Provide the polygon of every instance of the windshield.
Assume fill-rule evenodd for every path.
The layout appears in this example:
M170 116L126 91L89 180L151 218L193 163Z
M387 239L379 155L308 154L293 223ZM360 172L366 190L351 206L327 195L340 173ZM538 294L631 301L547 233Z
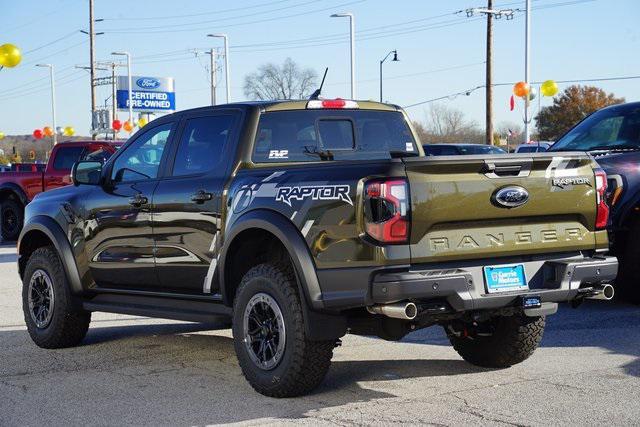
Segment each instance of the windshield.
M579 151L625 149L640 149L640 104L627 104L600 110L585 119L556 142L552 147L552 151Z

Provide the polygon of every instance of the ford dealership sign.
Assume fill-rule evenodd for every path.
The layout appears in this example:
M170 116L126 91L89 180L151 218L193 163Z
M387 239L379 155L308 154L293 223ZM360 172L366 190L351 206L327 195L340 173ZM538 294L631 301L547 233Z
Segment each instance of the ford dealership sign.
M175 99L174 78L165 78L141 76L132 76L132 87L131 98L134 111L150 113L157 112L171 112L176 110ZM118 76L116 97L118 109L127 110L129 105L128 80L127 76Z
M146 77L144 78L140 78L136 80L136 84L139 88L146 89L154 89L158 88L161 84L159 80L155 78L150 78Z

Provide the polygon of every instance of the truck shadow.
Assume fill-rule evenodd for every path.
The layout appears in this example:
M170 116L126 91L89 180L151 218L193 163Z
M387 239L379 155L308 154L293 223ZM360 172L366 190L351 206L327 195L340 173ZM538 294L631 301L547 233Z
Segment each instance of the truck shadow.
M0 254L0 263L13 263L17 262L18 256L17 258L17 254L13 253L8 253L10 254Z
M212 423L251 422L261 424L284 419L298 420L314 416L318 410L360 402L397 398L392 381L406 379L433 378L487 372L458 359L429 359L429 354L419 358L402 358L401 349L393 360L340 360L340 348L325 381L313 394L299 398L279 400L262 396L253 391L243 377L236 359L230 332L223 323L205 324L180 323L150 324L141 318L139 324L103 327L97 320L81 346L63 350L42 350L32 344L25 330L1 331L0 396L10 396L11 407L8 413L13 420L26 419L45 421L50 414L72 414L75 419L116 420L123 424L177 424L199 425ZM628 375L640 376L640 327L640 308L623 304L589 303L579 310L563 309L549 320L542 347L602 347L614 353L634 356L635 360L623 367ZM431 328L408 335L403 341L416 344L450 345L441 328ZM45 403L34 416L30 404L35 400ZM51 388L59 390L63 399L50 399ZM89 396L92 403L77 405Z
M5 363L0 375L0 396L10 391L17 406L10 412L22 416L30 411L28 402L46 397L51 387L61 390L63 401L51 399L51 407L39 409L36 419L47 417L47 412L64 413L69 410L76 419L112 419L119 423L154 424L146 415L158 421L158 412L162 414L162 424L201 425L206 424L278 419L303 419L322 408L342 406L354 402L367 402L378 399L395 398L395 394L365 388L360 382L382 382L402 379L460 375L483 371L460 360L430 360L427 355L422 359L335 361L322 385L312 394L301 398L280 400L265 397L253 391L243 377L238 365L229 330L209 332L222 325L185 324L145 324L117 327L94 327L80 347L60 350L42 350L32 344L25 330L0 332L0 341L9 345L1 353ZM91 396L92 404L76 405L86 396ZM135 409L132 414L132 407L124 408L135 401ZM106 412L109 418L98 418ZM190 410L183 407L187 400Z
M561 305L557 314L548 317L544 335L541 347L565 348L578 347L598 347L607 350L613 354L620 354L634 356L636 360L624 366L625 373L632 376L640 377L640 310L640 306L633 305L616 301L587 301L575 310L567 305ZM404 338L404 342L449 346L450 344L442 328L428 328L413 333Z

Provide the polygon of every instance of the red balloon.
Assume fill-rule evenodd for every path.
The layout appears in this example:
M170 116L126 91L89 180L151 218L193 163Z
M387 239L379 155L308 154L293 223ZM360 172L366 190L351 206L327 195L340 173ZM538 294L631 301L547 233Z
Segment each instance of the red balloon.
M119 131L122 127L123 126L121 121L116 119L112 123L112 128L117 131Z
M35 129L33 132L33 137L38 140L39 139L43 138L44 135L42 130L40 129Z

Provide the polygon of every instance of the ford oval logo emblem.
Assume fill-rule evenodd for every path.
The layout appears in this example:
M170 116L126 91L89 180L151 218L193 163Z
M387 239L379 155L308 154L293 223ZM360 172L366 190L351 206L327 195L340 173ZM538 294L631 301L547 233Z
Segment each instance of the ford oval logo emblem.
M153 89L158 88L161 84L159 80L152 78L140 78L136 80L136 82L137 86L141 88L148 89Z
M529 198L529 194L523 187L517 186L508 186L499 189L495 192L492 198L495 203L500 207L510 208L517 207L523 205L527 202Z

